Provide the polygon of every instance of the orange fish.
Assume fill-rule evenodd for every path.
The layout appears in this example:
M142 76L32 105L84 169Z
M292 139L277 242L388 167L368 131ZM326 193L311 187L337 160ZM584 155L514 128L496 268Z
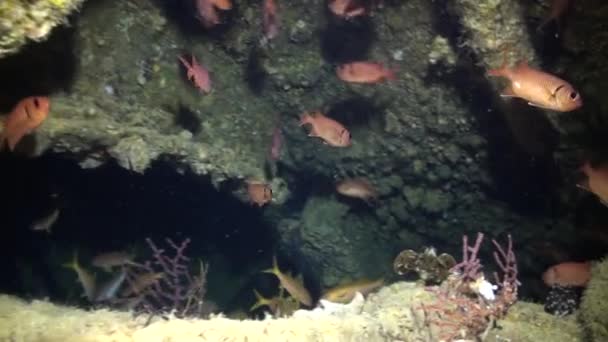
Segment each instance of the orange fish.
M228 10L232 9L232 4L231 0L209 0L215 7L221 10Z
M269 184L258 181L247 180L247 190L249 197L251 203L257 205L261 207L272 200L272 190Z
M351 63L343 64L337 67L336 72L337 76L343 81L355 83L376 83L388 80L392 80L396 79L394 71L386 68L380 64L371 62L353 62Z
M553 75L529 67L526 61L522 61L518 66L512 68L507 66L506 53L505 60L500 69L493 69L488 71L488 76L493 76L504 77L510 80L511 84L505 89L501 95L503 97L516 97L521 98L527 101L529 105L560 112L568 112L580 108L583 104L580 94L567 82Z
M23 136L29 134L41 124L47 118L50 108L50 102L48 97L27 97L19 102L5 120L3 130L0 136L0 149L2 149L6 143L11 152Z
M350 197L361 199L369 203L377 200L378 194L376 190L369 180L362 178L352 178L343 180L337 183L336 188L337 192L343 195Z
M366 14L366 8L356 0L328 0L328 7L332 13L340 17L348 19L358 16Z
M321 138L328 145L336 147L347 147L351 145L351 136L349 131L341 124L317 111L310 114L304 113L300 120L300 126L307 124L311 124L312 127L310 131L309 136Z
M264 37L267 39L274 39L278 34L278 25L277 8L276 3L272 0L264 0L263 15L263 25Z
M565 262L552 266L543 273L542 278L544 283L548 286L571 286L582 287L586 286L591 276L591 262Z
M219 15L212 1L210 0L196 0L195 6L196 6L198 18L202 23L205 28L210 28L220 23Z
M588 161L583 164L581 168L582 172L587 176L587 180L582 184L578 186L593 193L598 197L603 204L608 206L608 167L604 166L603 167L593 168Z

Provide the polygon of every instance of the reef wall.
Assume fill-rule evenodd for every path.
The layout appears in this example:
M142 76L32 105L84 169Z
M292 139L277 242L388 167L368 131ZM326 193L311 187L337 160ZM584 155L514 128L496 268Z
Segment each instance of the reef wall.
M34 155L50 150L74 155L82 167L96 167L112 159L132 171L143 172L159 157L211 179L217 187L251 177L288 185L273 190L279 200L264 209L271 215L286 200L302 201L305 210L297 216L301 246L310 258L329 269L325 285L329 286L348 278L359 278L373 270L389 272L392 259L403 248L417 248L432 241L446 252L458 251L461 234L483 231L494 237L516 230L516 245L525 250L538 250L538 232L560 247L570 244L577 231L568 220L574 202L585 195L557 179L565 172L552 160L556 145L544 137L554 134L551 128L528 121L532 116L504 120L496 103L496 91L484 76L485 68L501 65L503 43L517 43L511 54L536 61L520 2L514 0L472 1L388 1L365 19L348 21L338 20L327 12L326 1L288 2L280 7L281 29L279 37L268 44L260 43L262 12L260 4L241 4L223 16L224 24L215 30L206 31L185 2L93 2L86 5L72 23L71 36L75 68L68 83L51 89L51 115L35 135ZM319 108L343 123L352 133L353 147L335 150L313 138L298 123L299 114ZM335 65L357 59L373 60L398 70L395 82L372 85L345 84L335 76ZM378 189L381 205L367 207L336 196L333 182L354 176L367 177ZM213 86L211 94L203 95L190 84L177 57L192 54L210 70ZM267 172L267 158L275 126L279 125L285 141L276 172ZM521 127L542 127L532 133L509 127L515 122ZM514 140L538 143L528 150L518 147ZM542 272L534 262L523 260L532 274ZM469 59L459 48L461 43L477 56ZM276 221L278 227L294 226ZM473 63L482 61L483 71ZM360 255L364 249L374 256Z

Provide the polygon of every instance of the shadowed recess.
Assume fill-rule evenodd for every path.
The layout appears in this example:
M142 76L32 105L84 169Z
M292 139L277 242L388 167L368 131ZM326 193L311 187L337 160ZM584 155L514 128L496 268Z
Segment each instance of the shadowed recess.
M74 53L74 39L75 29L67 27L57 27L46 41L25 46L19 53L8 56L0 60L0 75L2 75L2 82L0 82L0 112L8 112L22 98L35 95L47 95L60 91L70 91L78 65Z
M194 135L198 134L201 129L201 121L199 117L191 110L184 105L180 104L175 114L175 124L184 129L190 132Z
M245 80L249 88L254 94L259 95L261 94L263 90L267 80L267 74L262 64L262 58L265 57L263 52L256 46L255 46L250 49L245 67Z
M374 25L371 19L367 17L357 18L348 21L336 17L332 14L328 12L328 25L320 33L322 55L324 59L331 63L345 63L360 60L364 60L367 56L373 42L376 38L376 34L374 29Z
M134 250L137 254L148 251L143 239L148 237L162 245L167 237L179 241L190 238L189 257L218 260L227 267L226 273L246 272L262 253L272 251L275 243L274 231L263 222L260 210L238 200L228 193L217 191L206 178L188 173L178 174L169 163L158 162L153 164L144 175L135 174L110 163L95 169L83 170L75 163L57 155L46 155L33 161L2 154L0 176L12 181L3 188L3 197L11 199L2 208L4 237L0 243L0 266L11 276L0 279L0 289L4 292L27 295L48 295L55 299L67 298L65 286L58 290L56 284L74 284L73 277L66 283L66 271L60 265L70 260L74 251L78 251L80 259L84 262L96 254L112 250ZM51 235L30 230L32 222L54 209L58 204L52 194L61 200L59 220L53 225ZM223 272L221 267L214 272Z
M384 114L384 108L380 108L367 99L360 97L355 97L333 104L327 114L327 115L333 118L339 122L349 127L358 126L364 126L369 127L372 121L379 121L383 120Z

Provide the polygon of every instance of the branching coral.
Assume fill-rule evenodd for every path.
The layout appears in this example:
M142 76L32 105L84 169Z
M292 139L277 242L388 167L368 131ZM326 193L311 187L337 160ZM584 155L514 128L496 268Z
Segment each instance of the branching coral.
M173 314L178 317L201 317L207 314L203 301L206 290L206 279L208 268L206 264L200 262L198 275L192 275L188 267L190 259L183 253L190 242L188 238L178 245L170 239L166 239L167 244L171 247L174 253L170 255L148 238L146 240L153 253L152 259L139 266L140 272L131 272L127 278L137 299L136 310L154 314ZM139 291L141 279L145 279L145 290Z
M422 309L425 313L427 324L436 327L441 341L451 341L458 338L470 338L485 334L493 325L496 320L504 316L517 299L517 288L520 284L517 280L517 269L515 255L512 250L512 241L509 235L507 248L502 247L494 240L492 241L496 249L494 257L503 274L501 279L495 275L500 287L498 294L494 296L494 291L498 286L488 283L481 271L482 265L478 258L478 254L483 238L483 233L478 233L474 246L469 246L467 237L463 236L463 261L452 268L455 273L446 280L440 287L431 289L437 296L436 302L429 305L422 305Z

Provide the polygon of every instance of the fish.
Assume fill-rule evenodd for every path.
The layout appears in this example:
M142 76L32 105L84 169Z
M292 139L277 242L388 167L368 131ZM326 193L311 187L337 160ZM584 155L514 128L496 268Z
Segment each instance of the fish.
M272 200L272 189L270 185L260 181L248 180L247 183L247 192L249 197L250 203L254 204L261 207L268 203Z
M351 146L351 136L349 131L340 123L332 119L327 117L320 112L319 111L311 113L304 113L301 117L299 125L301 126L307 124L311 124L311 129L308 135L312 137L319 137L328 145L336 147L346 147Z
M220 23L220 18L215 6L211 0L196 0L195 4L197 12L197 16L205 28L210 28Z
M587 161L581 166L580 170L586 175L587 179L583 182L576 185L596 195L602 204L608 207L608 167L604 166L596 168L592 167L589 161Z
M591 278L591 263L587 261L588 262L565 262L549 267L542 275L543 282L548 286L562 286L585 287Z
M280 122L278 123L277 123L273 131L272 140L269 156L272 161L277 161L280 157L283 140L281 130L281 126Z
M364 279L357 281L337 286L328 290L323 294L322 299L335 303L341 303L345 304L349 303L354 299L357 292L358 292L365 296L375 290L384 285L384 279L380 278L382 279L372 280Z
M509 80L511 84L499 95L502 97L511 97L520 98L526 100L529 105L559 112L567 112L575 110L583 106L583 101L581 95L567 82L553 75L530 67L525 60L520 62L516 67L508 67L505 53L505 60L500 68L488 70L487 75L493 77L503 77Z
M78 261L78 255L75 251L74 256L72 261L62 265L75 271L77 275L79 281L84 291L84 296L90 301L94 301L96 292L96 287L95 276L93 275L85 269L81 267Z
M564 16L570 5L570 0L553 0L551 3L550 10L548 16L541 22L537 28L537 32L538 31L542 30L545 26L551 22L555 21L559 27L560 23L560 19Z
M342 195L363 200L368 203L376 202L378 197L378 192L368 179L364 178L351 178L340 181L336 185L336 191Z
M49 114L50 108L50 101L48 97L40 96L34 96L25 98L18 102L12 111L4 120L4 127L0 136L0 150L4 149L4 145L8 146L9 151L13 151L15 147L24 136L31 133L42 124Z
M131 281L129 281L129 286L122 291L121 294L122 297L128 297L132 295L137 295L150 286L154 284L165 276L163 272L146 272L138 275Z
M312 306L312 298L309 292L304 286L301 281L297 280L289 275L281 272L278 266L276 256L273 256L273 268L262 271L262 272L267 273L271 273L276 275L279 280L280 284L290 295L303 304L307 306Z
M349 19L366 14L366 9L359 1L355 0L328 0L328 7L331 12L337 16L342 18Z
M226 11L232 9L233 5L231 0L210 0L211 3L218 9Z
M396 78L394 70L389 69L378 63L372 62L361 61L357 62L353 62L340 65L336 68L336 73L339 78L344 81L354 83L362 83L369 84L382 82L388 80L395 80Z
M93 258L91 262L93 266L101 268L110 273L112 267L118 266L122 266L130 264L134 264L133 260L131 255L125 252L121 251L111 251L113 252L108 252L97 255Z
M277 13L277 8L275 0L264 0L263 11L263 27L264 37L268 40L275 39L278 35L279 29Z
M211 81L209 71L203 66L198 63L194 55L192 55L192 59L190 63L182 57L178 56L179 59L187 71L187 77L194 85L198 89L203 93L209 93L211 90Z
M34 231L41 231L45 232L50 235L51 229L59 217L60 211L57 207L50 214L39 219L33 222L30 229Z
M110 300L116 297L118 290L124 282L126 278L126 271L127 270L123 269L117 273L105 283L98 287L96 291L95 296L93 301L100 302Z

